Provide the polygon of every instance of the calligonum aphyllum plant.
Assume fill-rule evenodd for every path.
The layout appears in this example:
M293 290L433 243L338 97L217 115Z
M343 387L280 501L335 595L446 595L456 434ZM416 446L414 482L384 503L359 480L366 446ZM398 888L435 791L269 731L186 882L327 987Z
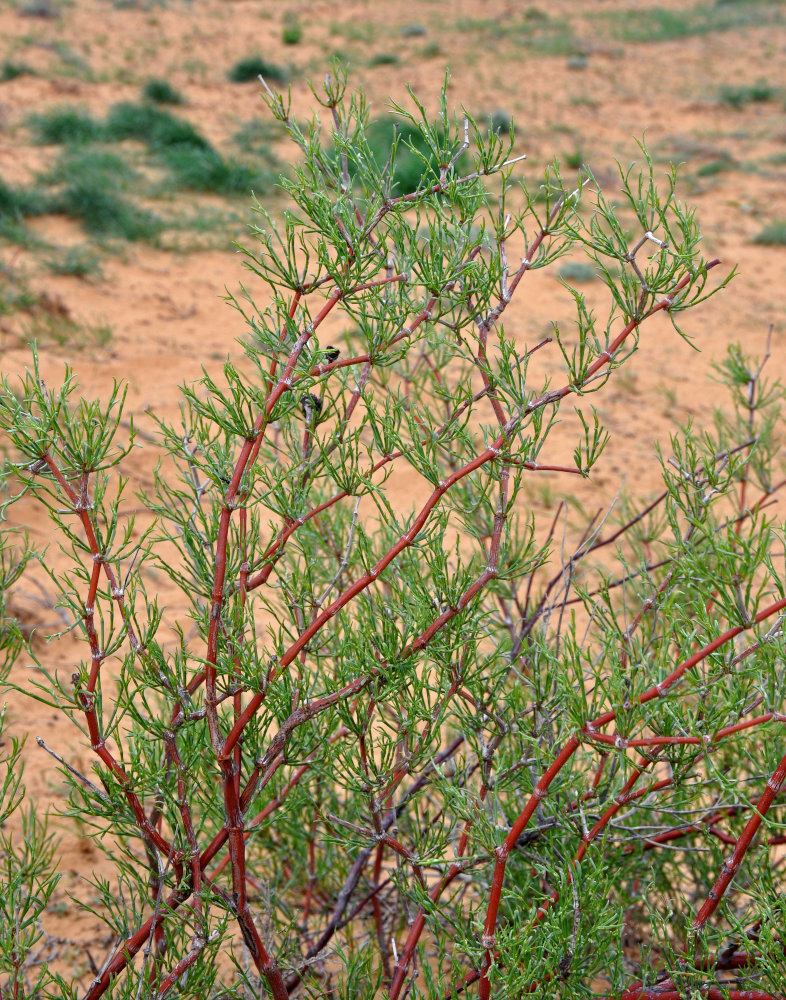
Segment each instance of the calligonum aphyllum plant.
M35 958L57 876L43 823L26 813L24 842L4 832L0 988L3 997L448 997L771 998L784 995L784 592L777 424L783 389L736 347L717 368L730 396L712 428L677 427L661 456L662 492L618 501L590 518L561 500L544 512L535 497L544 482L553 493L590 476L608 438L594 405L624 366L662 364L683 314L727 284L716 261L701 257L699 227L642 145L640 166L623 169L612 201L587 169L566 185L556 164L534 183L507 136L448 108L444 88L434 121L414 96L390 111L401 127L382 156L369 139L367 103L337 72L313 93L320 112L307 126L292 118L286 98L266 91L267 106L295 143L296 163L281 183L290 205L274 219L257 204L253 243L243 253L257 290L230 297L246 332L222 370L183 388L180 422L158 421L158 445L142 444L156 481L138 503L125 472L135 440L119 385L104 402L82 400L70 371L60 386L42 382L38 363L4 387L0 412L8 446L6 517L18 525L31 500L48 506L55 546L31 557L11 531L5 537L9 590L30 557L42 561L85 651L70 671L54 670L37 644L38 672L18 671L9 647L6 681L66 715L95 764L85 775L59 746L66 821L79 824L106 855L98 876L86 879L83 904L112 932L105 956L84 974ZM607 312L567 285L575 319L534 340L520 333L536 275L570 253L593 266ZM13 810L22 791L15 743L6 762L5 803ZM422 165L414 188L396 170L404 154Z

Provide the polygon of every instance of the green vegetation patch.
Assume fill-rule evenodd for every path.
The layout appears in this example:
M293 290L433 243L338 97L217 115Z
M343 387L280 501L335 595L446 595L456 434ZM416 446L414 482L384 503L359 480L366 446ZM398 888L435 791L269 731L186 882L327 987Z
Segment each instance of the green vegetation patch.
M7 60L0 65L0 82L7 82L16 78L22 75L35 75L35 71L30 67L22 63L17 63Z
M154 78L147 81L144 86L142 91L142 95L144 99L155 104L182 105L186 103L183 95L172 86L166 79Z
M132 241L154 239L163 227L163 222L153 213L134 205L124 196L124 192L139 175L122 157L105 149L78 145L67 147L49 170L37 179L40 187L32 189L11 189L6 184L0 198L2 215L15 213L17 218L53 212L66 214L79 221L86 232L98 238L120 238Z
M762 103L777 100L780 91L764 80L760 80L751 85L732 86L728 85L721 88L719 96L721 103L736 109L742 109L753 103Z
M269 82L283 83L288 80L289 75L286 69L257 55L251 55L240 60L231 67L227 75L230 82L239 83L257 81L260 75Z
M121 141L131 139L146 143L151 149L160 150L177 145L188 145L195 148L208 149L210 144L193 125L185 119L170 112L146 103L122 102L115 105L110 109L104 129L104 140L109 141Z
M282 29L282 42L286 45L296 45L301 42L303 34L300 22L296 19L291 19L286 22Z
M749 26L760 26L767 23L783 23L783 13L778 4L762 2L740 3L719 3L675 10L658 6L644 7L632 4L629 9L602 13L595 15L609 24L613 34L625 41L636 42L660 42Z
M379 169L385 166L395 144L395 151L392 162L393 195L408 194L426 185L436 183L439 177L440 167L435 152L427 143L419 129L409 122L399 122L389 114L373 120L365 131L370 150ZM469 169L467 157L461 156L452 169L457 175Z
M64 106L40 113L33 114L27 119L35 142L42 145L81 144L99 141L103 138L103 125L92 117L86 109L69 106Z
M754 239L754 243L765 245L777 246L786 246L786 220L776 220L765 227Z
M518 49L525 47L538 55L551 56L569 56L583 52L583 44L573 35L573 27L568 19L552 17L539 8L531 7L518 18L512 18L506 22L504 32L501 36L499 21L494 18L458 18L455 23L456 29L463 33L473 34L488 41L502 39L513 42Z

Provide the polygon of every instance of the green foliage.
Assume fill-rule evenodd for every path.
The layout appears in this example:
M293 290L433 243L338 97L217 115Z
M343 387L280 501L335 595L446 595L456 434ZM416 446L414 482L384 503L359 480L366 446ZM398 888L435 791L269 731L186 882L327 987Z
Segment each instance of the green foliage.
M510 132L513 124L512 118L509 113L503 110L496 110L489 117L489 131L499 134Z
M93 236L124 239L131 241L155 239L164 224L151 212L133 204L122 194L136 174L120 156L104 150L78 148L65 151L55 164L47 179L60 188L51 200L50 210L63 212L80 221L86 232Z
M398 131L371 121L363 94L348 95L340 67L313 93L321 114L300 124L284 95L268 92L268 107L300 151L283 186L290 207L276 220L257 204L254 246L241 250L255 288L227 299L246 326L240 351L184 389L178 418L159 418L151 484L132 497L124 476L135 437L119 385L104 402L81 398L73 375L44 384L38 361L0 390L0 429L8 442L21 503L40 500L53 519L62 553L44 564L86 655L59 673L44 656L25 691L74 721L97 758L98 783L68 770L66 815L85 828L112 867L112 880L93 879L81 896L112 941L105 976L67 987L88 997L273 995L429 998L477 988L481 997L628 995L671 978L680 997L728 987L719 954L732 963L736 987L783 992L783 871L776 858L786 804L774 794L786 772L779 732L785 715L783 533L769 502L782 487L780 444L784 387L737 347L717 373L733 399L711 428L677 427L661 467L664 490L657 499L623 498L604 515L536 518L529 492L592 476L610 437L590 396L625 377L641 347L668 371L669 327L728 282L702 254L699 226L678 196L674 169L661 175L645 148L607 194L588 170L567 184L555 162L537 182L516 175L512 136L450 111L444 84L435 121L417 99L391 107ZM529 272L550 267L563 275L563 321L542 341L514 339L507 307L538 293ZM592 305L565 277L578 262L593 270ZM643 433L648 416L632 409L630 425ZM721 885L734 849L736 881ZM409 184L399 172L407 154L414 159ZM754 848L739 847L761 819ZM146 528L133 523L142 502Z
M96 276L100 277L102 273L100 259L96 251L88 246L80 245L73 245L57 249L45 256L45 264L53 274L66 275L82 278Z
M61 211L80 221L85 231L92 236L124 239L129 241L154 240L163 227L162 221L152 212L141 209L113 190L111 186L100 188L82 180L76 180L62 189L57 204Z
M722 173L734 168L735 164L732 158L728 156L722 156L701 165L696 171L697 177L707 177Z
M190 122L165 110L143 103L122 102L112 106L108 114L104 130L104 140L109 141L121 141L131 139L146 143L154 150L162 151L174 146L189 146L201 149L209 149L209 143Z
M82 144L98 141L103 138L102 126L84 109L73 107L61 107L45 112L32 114L28 120L36 142L43 144Z
M156 104L181 105L185 103L183 95L172 86L166 79L158 78L151 78L145 84L142 91L142 95L144 99Z
M16 78L22 75L35 75L35 71L30 67L23 63L18 63L8 60L4 60L0 66L0 82L6 82Z
M557 274L560 279L568 283L585 283L596 280L598 275L594 267L586 261L567 261L559 267Z
M765 226L763 230L753 239L755 243L772 246L786 245L786 220L775 220Z
M8 316L23 310L29 309L36 301L36 295L30 288L25 276L18 270L5 266L0 266L0 316Z
M426 137L416 123L405 119L398 120L389 114L373 119L365 129L365 136L370 154L377 169L381 171L385 166L387 159L392 156L392 168L390 172L391 190L396 195L412 193L420 187L435 183L439 174L439 148L446 145L446 133L439 129L433 137ZM453 169L456 175L466 168L467 159L460 157Z
M762 103L776 100L780 92L766 80L759 80L754 85L725 85L721 87L719 99L724 105L740 110L753 103Z
M163 158L172 175L174 183L179 187L199 191L207 191L227 195L246 193L256 186L258 190L267 190L270 186L270 180L248 166L224 159L217 151L193 146L188 143L167 148Z
M370 59L368 63L370 67L390 65L398 65L400 61L399 57L395 53L385 52L375 53Z
M626 41L637 42L661 42L710 33L760 25L780 20L779 5L762 0L740 3L722 3L698 5L679 9L640 6L599 15L609 22L614 33Z
M258 82L258 77L261 76L270 83L284 83L288 78L288 73L284 68L257 55L251 55L236 62L229 70L227 76L230 82L238 83L253 82Z
M286 45L298 45L302 40L303 35L301 23L296 18L286 20L282 29L282 42Z
M129 201L130 194L146 193L151 197L174 188L230 196L270 190L276 180L272 170L279 162L270 147L271 128L240 133L237 140L248 160L223 157L189 121L149 102L122 102L112 105L104 121L95 120L85 112L74 108L57 109L31 118L30 123L39 141L64 144L68 147L40 181L46 188L45 192L10 188L0 182L0 226L8 239L24 240L23 217L48 211L63 212L79 220L87 233L100 238L109 237L130 240L156 240L166 224L154 212ZM157 190L128 162L128 155L118 152L118 144L129 141L143 143L155 163L165 168L167 179Z

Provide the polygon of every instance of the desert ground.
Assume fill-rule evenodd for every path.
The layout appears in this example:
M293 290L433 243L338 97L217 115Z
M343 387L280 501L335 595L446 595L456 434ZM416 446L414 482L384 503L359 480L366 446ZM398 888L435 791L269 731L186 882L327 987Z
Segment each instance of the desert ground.
M227 74L243 58L259 55L279 70L299 120L315 108L307 80L323 77L335 55L348 65L351 86L365 88L376 116L393 100L407 102L407 84L433 109L447 68L450 102L480 119L503 113L514 120L517 150L528 156L517 169L533 185L556 155L567 175L586 163L609 192L618 184L618 169L641 156L636 142L644 138L659 171L679 163L679 197L696 210L708 257L721 257L720 273L738 272L727 288L685 318L684 327L696 349L677 336L665 318L648 327L635 360L598 404L612 438L593 479L578 496L587 505L609 500L622 487L645 499L659 484L655 446L665 446L674 421L708 423L722 400L710 376L731 342L759 356L770 338L769 374L786 376L786 8L780 3L664 0L657 6L613 0L552 0L550 4L479 0L414 0L406 5L248 0L0 0L0 181L17 199L0 205L0 340L2 373L12 377L30 363L29 340L37 338L45 380L55 381L70 364L86 397L105 396L116 378L128 385L127 416L133 414L143 442L123 467L137 489L149 485L155 460L148 409L167 419L177 414L180 386L236 353L243 320L221 300L244 283L261 302L267 290L243 269L234 241L252 247L252 200L240 181L227 190L194 190L163 174L136 140L101 146L130 165L120 194L140 217L150 212L163 222L154 233L112 233L86 215L40 209L69 183L66 147L45 134L39 122L66 105L92 120L104 119L119 102L137 102L149 80L166 81L183 101L170 109L196 127L225 160L243 164L258 199L275 215L286 203L274 180L299 154L271 124L257 81L231 82ZM92 842L54 817L63 876L48 927L61 962L89 979L88 944L97 957L104 953L90 914L74 913L67 896L94 861ZM8 696L7 736L28 736L26 786L40 804L59 804L62 796L56 765L33 741L39 735L86 772L92 762L65 720L34 702ZM570 296L549 271L507 320L523 343L531 343L570 315ZM43 575L18 596L19 613L53 631L62 626ZM66 669L83 655L72 635L35 649L51 669ZM10 520L29 527L34 543L49 542L46 517L30 508L15 507ZM554 506L564 486L554 477L533 501L546 510ZM395 504L415 502L410 484L393 482ZM18 683L31 668L23 657L12 669ZM597 285L585 275L582 287L591 301Z

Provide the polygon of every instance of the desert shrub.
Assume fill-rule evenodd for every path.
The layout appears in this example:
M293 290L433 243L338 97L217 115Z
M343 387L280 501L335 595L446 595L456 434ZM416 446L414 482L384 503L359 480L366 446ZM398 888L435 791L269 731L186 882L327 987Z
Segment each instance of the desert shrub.
M35 71L29 66L23 63L18 63L8 60L4 60L0 66L0 82L6 82L16 78L22 75L35 75Z
M88 246L78 245L74 245L56 249L45 256L45 262L48 269L54 274L85 278L96 276L101 276L101 263L97 252Z
M154 213L140 208L115 191L108 188L99 188L85 180L75 180L64 187L57 200L57 208L62 212L78 220L86 232L92 236L124 239L129 241L153 240L163 228L163 224Z
M760 231L754 239L755 243L774 246L781 245L786 245L786 220L773 220Z
M182 144L168 147L163 156L163 160L171 172L174 183L179 187L200 191L229 195L249 192L253 187L258 193L266 190L272 185L269 177L246 165L224 158L215 150L196 147L189 144Z
M24 188L12 186L0 177L0 220L13 219L18 219L27 214L32 214L36 207L36 195Z
M779 94L778 90L765 80L761 80L751 85L724 85L720 90L720 101L726 105L738 109L742 109L753 103L762 103L775 100Z
M429 183L396 195L392 154L379 163L363 96L346 97L341 74L314 94L327 113L302 129L279 94L268 105L304 154L283 186L293 205L276 223L260 207L246 262L269 297L229 297L247 326L240 357L184 389L180 419L160 422L144 522L134 526L123 477L133 440L118 385L104 402L81 399L70 370L61 386L42 383L37 360L0 398L16 493L45 503L66 553L43 555L86 654L61 674L46 663L21 688L72 719L97 761L90 778L65 759L66 813L93 837L112 874L90 882L83 905L105 924L112 944L78 994L87 997L429 997L777 998L784 993L783 822L784 613L783 536L770 505L783 485L777 450L783 388L736 348L718 370L734 402L712 428L677 427L662 465L663 492L585 517L556 537L567 511L536 517L530 484L590 477L608 438L591 400L643 351L665 368L681 316L727 283L702 255L695 217L677 197L673 170L658 182L651 158L620 172L620 190L606 196L589 173L565 186L556 163L539 183L516 175L511 143L471 120L451 117L443 90L439 121L397 105L396 117L434 153ZM606 289L605 314L568 287L575 321L525 345L510 334L508 305L535 293L529 275L570 253L585 257ZM0 937L1 989L20 996L40 912ZM46 897L53 867L25 865L19 844L0 844L14 876L8 906ZM75 996L76 980L48 968L52 995Z
M297 19L286 20L282 28L282 42L286 45L296 45L300 43L303 35L302 26Z
M433 185L439 178L441 161L446 164L451 156L446 147L449 142L445 132L437 130L433 135L425 136L417 125L406 119L398 120L389 115L373 119L364 130L369 151L378 169L382 171L389 157L392 161L389 176L392 192L397 195L408 195L425 186ZM455 177L468 162L460 154L457 160L450 168L451 177Z
M252 55L237 61L228 72L228 78L230 82L238 83L251 82L258 82L259 75L263 77L270 83L281 83L286 82L288 75L286 69L257 55Z
M512 125L512 119L509 113L503 110L496 110L489 117L488 126L489 130L498 134L503 133L509 133Z
M144 142L154 149L163 150L173 146L189 146L201 149L210 149L209 143L190 122L165 110L144 103L120 102L111 107L106 119L104 137L111 141L120 141L132 139Z
M147 81L143 87L142 96L147 100L157 104L181 105L185 103L183 95L172 86L166 79L154 78Z
M124 193L138 175L122 157L105 149L88 147L78 147L64 151L44 178L55 190L49 196L49 210L64 213L78 220L87 233L98 238L117 238L132 241L154 239L164 226L154 213L131 203Z
M387 52L381 52L375 54L370 58L368 63L370 67L383 66L398 65L400 60L398 54Z
M595 280L598 276L596 268L586 261L581 260L577 261L568 261L561 265L558 270L557 275L560 279L568 283L586 283Z
M95 120L86 109L71 107L62 107L31 115L28 119L35 141L41 144L81 144L99 141L104 137L101 123Z

